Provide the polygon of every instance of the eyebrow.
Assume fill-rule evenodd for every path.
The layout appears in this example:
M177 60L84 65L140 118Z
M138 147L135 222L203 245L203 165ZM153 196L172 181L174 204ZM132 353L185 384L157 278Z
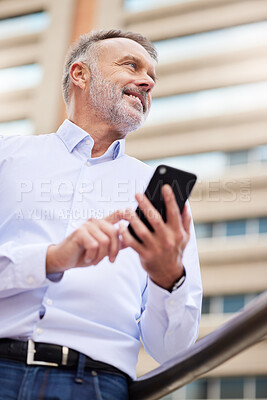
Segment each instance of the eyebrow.
M120 59L119 62L122 62L130 59L131 60L135 62L137 64L141 64L142 62L142 60L138 57L134 56L130 54L129 54L125 56ZM157 78L157 77L154 73L150 73L149 75L153 80L156 84Z

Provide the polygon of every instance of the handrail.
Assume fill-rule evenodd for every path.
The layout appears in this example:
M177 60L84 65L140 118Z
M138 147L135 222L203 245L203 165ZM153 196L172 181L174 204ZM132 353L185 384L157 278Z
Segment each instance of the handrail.
M251 302L238 314L222 326L200 340L188 350L169 361L165 364L142 376L130 384L129 391L129 396L130 400L157 400L198 378L203 374L218 366L224 362L255 343L264 337L267 333L267 291L265 291Z

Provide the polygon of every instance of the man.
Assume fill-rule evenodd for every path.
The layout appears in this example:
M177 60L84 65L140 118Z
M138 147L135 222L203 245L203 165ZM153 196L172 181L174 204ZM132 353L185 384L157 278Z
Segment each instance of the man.
M192 345L197 337L200 313L201 289L198 259L193 228L188 207L180 214L171 189L167 184L162 190L167 212L166 224L142 192L153 172L150 167L124 154L124 137L143 123L150 109L152 90L155 84L155 68L156 52L152 44L142 35L115 30L97 32L83 36L71 48L66 59L63 81L63 91L68 118L55 134L1 139L0 168L2 203L0 211L1 242L0 253L0 338L0 399L117 399L128 399L128 377L134 380L141 335L146 350L159 362L163 363ZM150 232L134 212L136 200L154 228L154 233ZM126 221L130 222L143 244L135 240L128 231Z

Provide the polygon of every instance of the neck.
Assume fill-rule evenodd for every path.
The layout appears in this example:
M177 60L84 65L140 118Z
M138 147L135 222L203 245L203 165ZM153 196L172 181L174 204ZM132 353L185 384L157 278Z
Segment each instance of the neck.
M116 140L123 139L126 135L109 126L105 123L100 121L92 121L91 118L80 118L76 116L69 115L68 119L88 133L93 138L94 142L94 146L92 150L91 156L94 158L99 157L104 154L112 143Z

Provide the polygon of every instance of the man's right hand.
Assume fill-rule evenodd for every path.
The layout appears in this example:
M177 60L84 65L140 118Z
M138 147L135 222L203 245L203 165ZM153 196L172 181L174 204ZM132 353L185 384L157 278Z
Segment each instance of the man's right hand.
M46 259L46 273L48 274L62 272L71 268L82 267L98 264L105 256L108 256L110 261L114 262L118 253L120 248L119 231L114 224L125 218L125 211L119 210L102 219L90 219L60 243L55 245L51 245L48 247Z

